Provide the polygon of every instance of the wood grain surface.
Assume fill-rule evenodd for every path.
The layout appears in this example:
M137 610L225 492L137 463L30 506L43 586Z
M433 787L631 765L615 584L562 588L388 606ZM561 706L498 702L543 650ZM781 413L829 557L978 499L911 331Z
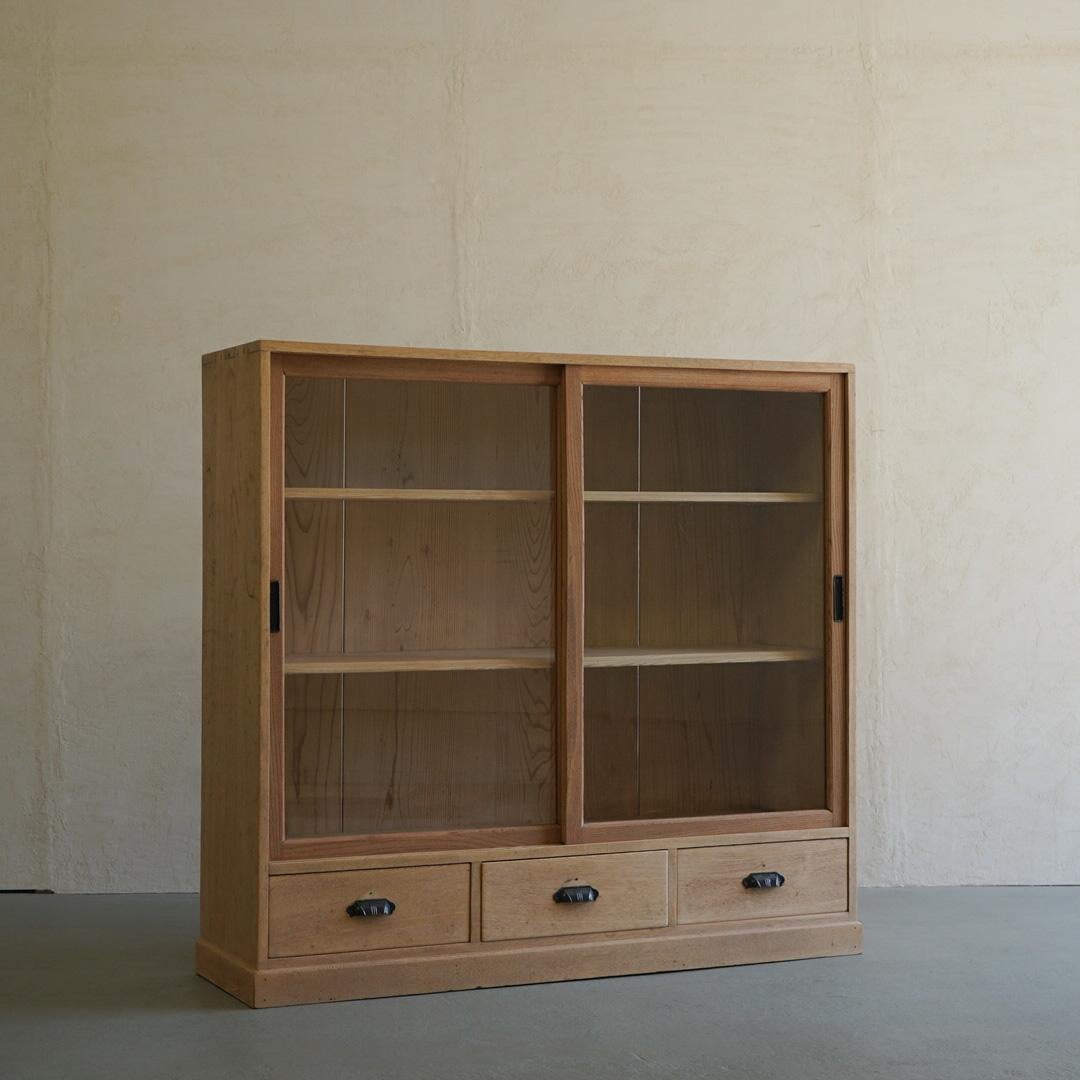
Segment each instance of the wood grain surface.
M484 863L482 877L482 937L486 941L627 930L663 926L668 923L667 886L667 850L563 858ZM552 899L556 890L565 885L591 885L600 893L594 903L560 904Z
M274 878L270 883L269 906L269 952L272 958L464 942L469 940L469 869L462 865L395 868ZM355 900L386 898L396 904L390 916L350 917L346 910Z
M266 620L269 592L269 359L264 353L232 349L203 358L203 565L201 902L201 938L217 949L251 963L257 962L265 930L264 901L268 848L264 826L267 814L265 778L268 771L269 637Z
M852 372L853 365L845 363L798 360L781 361L614 354L576 354L536 351L507 351L376 345L369 344L296 342L277 339L260 339L237 348L254 348L281 354L283 360L307 373L321 362L331 371L347 368L351 364L384 372L393 377L403 366L425 364L432 371L453 371L455 367L468 367L470 378L483 377L483 369L492 363L505 367L529 369L528 377L536 380L535 368L542 370L550 365L594 368L667 369L688 369L679 373L684 377L698 371L707 375L728 371L764 374L778 372L807 375ZM800 385L805 388L806 378Z
M492 826L548 824L557 821L552 699L553 672L540 670L359 674L344 676L344 831L356 834Z
M336 487L344 484L344 383L343 379L291 377L285 379L284 406L284 481L286 487Z
M534 503L385 503L348 503L345 520L345 652L542 647L552 645L552 565L553 517L551 505Z
M485 383L359 380L351 379L346 383L346 487L368 488L536 489L552 490L552 422L553 392L552 387Z
M847 910L847 840L809 840L787 843L688 849L679 853L679 923L687 924L798 915L810 915L843 912ZM750 873L777 871L785 878L782 888L747 889L742 882Z
M284 696L284 731L285 833L288 838L340 834L342 827L342 678L339 674L286 676Z

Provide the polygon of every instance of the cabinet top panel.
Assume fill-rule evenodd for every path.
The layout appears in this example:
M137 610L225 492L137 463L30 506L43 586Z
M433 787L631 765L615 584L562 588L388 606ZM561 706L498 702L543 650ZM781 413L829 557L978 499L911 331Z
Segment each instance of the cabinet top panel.
M537 352L424 348L376 345L316 343L261 339L203 355L204 362L215 357L252 352L267 352L324 357L433 360L534 364L661 368L678 368L741 371L776 371L832 373L853 373L853 364L827 362L748 360L662 356L640 356L608 354L573 354Z

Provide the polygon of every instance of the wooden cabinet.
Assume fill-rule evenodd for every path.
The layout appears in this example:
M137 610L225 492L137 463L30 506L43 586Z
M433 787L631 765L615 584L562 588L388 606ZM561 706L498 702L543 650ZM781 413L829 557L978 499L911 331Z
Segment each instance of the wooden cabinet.
M255 1006L855 952L862 938L851 900L850 487L851 369L841 366L396 349L257 342L204 357L204 612L202 974ZM764 864L784 881L751 880Z

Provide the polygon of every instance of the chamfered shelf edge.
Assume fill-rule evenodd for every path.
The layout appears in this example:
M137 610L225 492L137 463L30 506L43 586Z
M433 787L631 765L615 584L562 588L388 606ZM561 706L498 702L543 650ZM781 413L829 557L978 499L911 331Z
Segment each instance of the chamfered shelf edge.
M820 501L820 496L811 492L758 491L622 491L597 490L584 492L585 502L685 503L814 503Z
M551 648L485 649L483 650L436 650L348 654L337 656L286 656L283 669L285 674L322 674L465 670L540 669L553 667L554 653Z
M379 488L325 487L285 487L284 496L287 501L320 500L391 501L487 501L546 502L553 500L553 490L509 489Z
M584 668L697 665L744 663L796 662L820 659L822 650L803 647L730 646L722 648L585 648Z
M511 489L387 488L320 487L285 487L284 496L287 501L342 500L367 501L437 501L546 502L553 500L554 492L550 490ZM815 503L820 501L820 496L812 492L770 491L622 491L596 490L584 492L585 502L688 503L731 503L740 504Z
M483 650L442 650L353 654L337 656L286 656L283 670L286 675L468 670L545 669L554 665L554 651L548 648L522 648ZM585 648L584 668L795 662L818 660L823 655L820 649L801 647L735 647L713 649L609 648Z

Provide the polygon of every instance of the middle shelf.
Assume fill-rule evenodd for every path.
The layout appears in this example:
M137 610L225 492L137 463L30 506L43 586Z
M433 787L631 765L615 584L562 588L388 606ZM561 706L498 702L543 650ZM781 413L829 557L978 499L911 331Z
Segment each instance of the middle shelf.
M549 648L512 648L484 650L438 650L314 656L285 656L284 668L285 675L352 674L403 671L491 670L504 669L541 669L554 666L554 651ZM818 660L822 654L820 649L800 647L731 646L722 648L585 648L584 668L792 662Z
M550 490L497 489L310 487L285 487L284 494L286 501L328 501L487 502L551 502L555 494ZM795 491L764 491L588 490L583 495L585 503L718 503L753 504L813 503L821 500L815 492Z

